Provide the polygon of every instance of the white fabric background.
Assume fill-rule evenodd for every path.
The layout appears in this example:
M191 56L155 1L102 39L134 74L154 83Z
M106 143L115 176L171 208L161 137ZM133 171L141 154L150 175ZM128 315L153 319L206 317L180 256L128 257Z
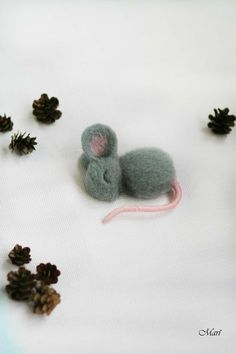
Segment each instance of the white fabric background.
M0 112L12 115L15 130L27 131L38 137L37 151L27 157L18 157L8 151L11 133L0 135L0 216L0 287L5 287L7 272L13 268L7 261L7 253L17 243L31 247L33 260L28 267L33 270L38 263L49 261L57 264L62 273L56 288L62 297L62 302L48 318L32 315L25 305L8 300L3 290L0 297L0 354L37 354L41 353L62 354L185 354L233 354L236 348L235 330L236 320L236 234L235 215L236 205L235 176L236 129L227 137L215 137L206 128L208 114L216 107L228 107L236 114L236 1L229 1L56 1L0 1ZM118 134L120 154L140 146L158 146L169 152L175 161L178 178L183 190L183 200L175 211L160 215L149 214L123 215L104 227L99 221L114 207L133 204L133 200L124 197L111 204L97 201L86 195L81 186L78 158L81 153L80 135L87 126L97 122L109 124ZM43 92L59 97L63 117L51 126L40 125L31 114L31 102ZM199 337L198 330L209 328L222 329L221 337Z

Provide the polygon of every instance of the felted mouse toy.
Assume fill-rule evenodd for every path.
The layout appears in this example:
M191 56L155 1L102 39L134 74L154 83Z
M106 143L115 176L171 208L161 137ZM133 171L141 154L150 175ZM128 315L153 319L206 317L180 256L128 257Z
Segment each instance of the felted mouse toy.
M178 204L181 199L181 189L175 178L175 169L171 158L167 153L157 148L143 148L131 151L120 157L117 155L117 138L115 132L108 126L101 124L96 124L89 127L83 132L81 140L82 146L84 152L81 157L82 166L86 169L84 180L85 190L93 197L102 201L113 201L119 197L122 192L133 197L141 199L153 199L162 194L173 191L173 199L167 204L159 206L135 206L118 208L109 213L103 220L103 224L109 222L113 217L124 212L135 212L139 211L148 212L155 212L164 211L172 209Z

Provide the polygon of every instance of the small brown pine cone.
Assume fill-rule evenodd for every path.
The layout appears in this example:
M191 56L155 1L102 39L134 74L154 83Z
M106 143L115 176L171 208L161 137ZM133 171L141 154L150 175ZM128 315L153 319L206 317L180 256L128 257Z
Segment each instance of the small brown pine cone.
M42 281L43 283L48 285L57 283L58 281L58 276L62 273L57 269L56 265L52 265L51 263L45 263L47 264L42 263L38 265L36 269L37 270L36 279Z
M33 312L37 314L45 314L49 315L60 302L60 294L57 293L53 288L48 286L41 283L39 283L35 288L31 298L33 305Z
M0 116L0 132L4 132L11 131L13 127L13 123L11 119L11 117L7 117L5 113L4 116Z
M25 269L24 267L20 267L17 271L13 272L13 271L9 272L7 276L9 283L10 284L6 285L6 290L10 298L17 301L24 301L30 299L32 295L32 290L34 287L36 283L35 281L35 277L30 271Z
M57 110L57 108L59 105L59 100L55 97L53 97L49 98L47 94L43 93L41 96L38 100L34 100L32 105L33 109L33 115L35 115L38 121L49 124L54 122L61 117L62 114L61 111Z
M30 137L30 134L24 135L27 133L23 133L17 132L19 133L15 134L11 137L11 141L9 147L10 150L14 151L20 155L26 154L30 153L35 150L35 145L37 145L36 138L37 137Z
M234 127L236 118L236 116L232 115L229 114L229 110L230 109L227 108L223 109L214 109L214 115L211 114L208 116L210 121L208 124L208 126L212 131L214 134L223 135L228 134L232 131L232 127Z
M29 263L31 260L30 252L30 248L28 247L23 247L17 244L10 252L8 255L8 256L13 264L19 266Z

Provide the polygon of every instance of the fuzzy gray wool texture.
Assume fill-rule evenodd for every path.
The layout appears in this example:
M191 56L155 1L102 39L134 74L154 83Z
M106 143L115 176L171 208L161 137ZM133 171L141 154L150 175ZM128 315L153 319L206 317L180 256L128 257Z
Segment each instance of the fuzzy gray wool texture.
M84 182L86 191L93 197L102 201L112 201L118 198L121 192L122 186L122 175L120 167L119 160L113 158L107 157L109 158L100 158L99 161L95 160L90 162L88 165Z
M129 152L120 158L120 164L122 172L123 192L136 198L149 199L154 198L163 193L169 192L175 176L175 169L172 160L168 154L161 150L156 148L142 148Z
M86 155L91 158L94 158L95 156L91 149L91 142L94 137L102 137L107 139L107 145L106 145L104 150L102 156L113 156L117 154L117 138L115 132L109 127L105 125L99 123L93 125L86 128L81 137L82 147Z
M82 135L82 145L84 153L81 157L82 164L86 172L84 180L85 189L94 198L104 201L112 201L118 198L121 192L137 198L146 199L152 199L163 193L171 191L173 181L175 177L175 170L172 160L168 154L161 150L156 148L145 148L134 150L119 158L117 154L117 139L115 133L110 127L100 124L96 124L87 128Z

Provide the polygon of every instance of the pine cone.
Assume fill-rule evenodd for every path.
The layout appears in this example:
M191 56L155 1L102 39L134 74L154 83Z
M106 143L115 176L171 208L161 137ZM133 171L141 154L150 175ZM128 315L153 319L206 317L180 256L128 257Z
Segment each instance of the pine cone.
M15 265L20 266L29 263L31 260L30 252L30 248L28 247L23 247L17 244L10 252L9 255L8 255L11 260L11 262Z
M29 134L25 136L26 133L22 133L24 134L18 132L18 133L13 135L11 138L11 142L9 146L9 149L13 150L11 151L16 151L19 155L31 153L35 148L34 146L37 144L36 139L36 137L30 137L30 134Z
M33 115L35 115L38 121L45 123L52 123L56 120L60 118L62 114L61 111L57 110L57 108L59 105L59 101L56 97L52 97L49 99L48 95L44 93L41 96L38 100L34 100L32 105L33 109Z
M37 314L45 314L50 315L50 314L53 310L60 302L60 294L57 293L53 288L46 285L43 285L39 283L35 288L33 293L31 299L33 303L33 312Z
M32 295L32 289L34 288L35 284L35 277L30 271L25 269L24 267L20 267L17 271L13 272L13 271L9 272L7 276L9 283L10 284L6 285L6 290L10 298L17 301L24 301L30 299Z
M62 273L57 269L56 265L52 265L51 263L47 263L47 264L42 263L38 265L36 269L37 271L36 278L37 280L41 280L43 283L48 285L50 284L54 284L58 282L58 276Z
M7 117L5 113L4 116L0 116L0 132L4 132L11 131L13 127L13 123L11 119L11 117Z
M212 121L208 123L208 127L216 134L221 134L221 135L230 133L232 129L231 129L235 124L236 117L233 115L229 115L229 110L230 109L226 108L222 110L220 109L214 109L215 116L214 114L214 116L210 114L208 118Z

